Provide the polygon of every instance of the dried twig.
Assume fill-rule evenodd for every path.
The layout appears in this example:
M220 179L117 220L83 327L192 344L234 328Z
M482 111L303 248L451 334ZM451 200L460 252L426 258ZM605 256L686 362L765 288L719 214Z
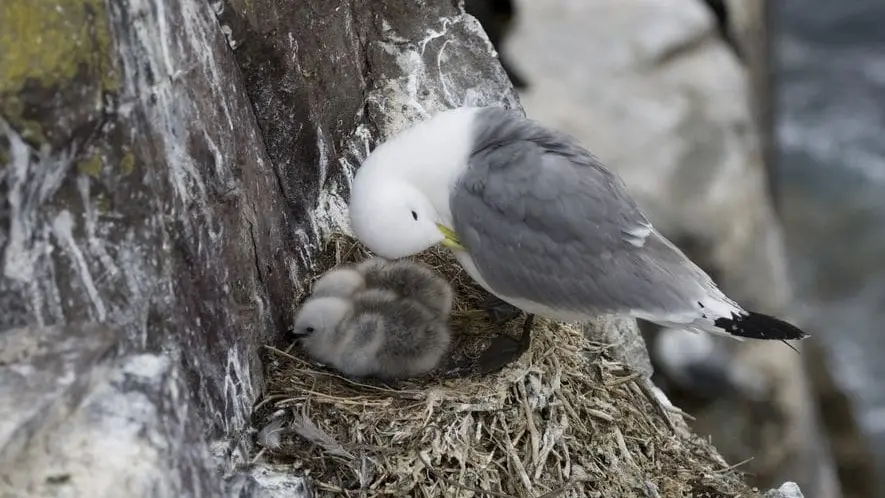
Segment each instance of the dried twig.
M669 425L668 411L635 373L625 375L626 367L599 354L608 346L589 343L579 329L542 320L537 325L530 350L510 368L486 377L451 378L435 377L405 381L394 387L347 378L311 362L296 348L267 348L275 360L268 364L266 396L255 405L255 424L263 428L280 409L296 417L291 430L285 424L279 438L264 436L273 447L252 457L290 465L313 479L321 495L378 497L419 495L438 492L424 487L429 472L437 483L480 496L510 498L508 494L490 489L518 490L520 498L531 496L534 490L550 490L537 498L631 495L637 482L655 482L664 478L690 481L695 475L715 476L722 495L752 495L699 438L667 430L648 409L649 401ZM487 297L454 262L449 253L434 249L417 258L453 283L456 290L452 327L455 332L453 355L474 359L491 337L500 333L476 307ZM324 257L324 267L362 260L369 254L350 238L335 236ZM617 457L632 463L616 473L610 472L610 462ZM667 492L690 494L691 485L681 489Z

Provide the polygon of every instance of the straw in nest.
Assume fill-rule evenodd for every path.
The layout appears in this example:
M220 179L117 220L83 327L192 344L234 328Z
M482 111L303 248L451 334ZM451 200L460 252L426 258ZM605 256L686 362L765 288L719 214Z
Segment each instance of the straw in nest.
M270 347L267 393L253 413L253 423L263 429L259 435L260 457L309 477L320 496L570 497L685 496L736 497L760 496L741 481L736 471L725 464L708 443L688 433L680 417L673 423L651 398L640 375L607 358L605 345L590 343L576 328L538 319L530 348L516 363L490 376L449 379L433 376L401 382L396 387L344 377L311 361L293 346L285 350ZM476 305L489 296L472 282L446 250L431 249L415 258L454 284L457 297L451 321L455 337L452 356L475 357L496 333ZM335 235L324 252L324 267L368 258L367 252L349 236Z

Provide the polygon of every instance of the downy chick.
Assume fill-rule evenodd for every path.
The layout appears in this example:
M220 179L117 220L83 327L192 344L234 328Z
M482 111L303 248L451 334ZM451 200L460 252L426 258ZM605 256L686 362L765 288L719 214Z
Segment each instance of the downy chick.
M311 297L351 297L358 291L378 289L391 291L401 298L414 300L430 309L437 318L444 320L448 318L452 308L454 296L451 286L446 280L438 276L425 266L407 260L387 261L380 258L371 258L356 265L341 266L328 272L314 283L312 289Z
M454 298L454 292L449 282L434 273L428 267L405 259L390 261L375 257L366 260L356 265L356 270L363 275L368 289L382 289L392 291L401 297L417 301L432 311L436 317L443 320L448 319L452 309Z
M366 281L362 273L358 272L352 265L344 265L333 269L327 272L313 283L311 291L311 298L332 297L349 298L358 291L365 290L366 286Z
M312 297L305 302L296 318L294 331L308 355L348 376L357 377L373 376L385 379L401 379L422 375L434 369L448 349L451 341L449 328L425 307L414 301L400 298L391 291L375 289L356 292L352 298L332 297Z

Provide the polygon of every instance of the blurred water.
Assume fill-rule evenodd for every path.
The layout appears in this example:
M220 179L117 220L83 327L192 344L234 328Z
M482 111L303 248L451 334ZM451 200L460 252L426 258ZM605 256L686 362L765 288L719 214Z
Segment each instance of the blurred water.
M798 295L810 320L829 348L836 377L849 389L859 407L862 423L871 436L881 475L885 475L885 296L885 3L881 0L790 0L778 2L777 68L779 117L778 132L781 149L778 174L782 189L785 223Z

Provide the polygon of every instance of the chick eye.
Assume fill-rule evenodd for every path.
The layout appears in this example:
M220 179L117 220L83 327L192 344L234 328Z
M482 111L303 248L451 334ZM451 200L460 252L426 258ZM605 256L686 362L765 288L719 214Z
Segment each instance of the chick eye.
M417 212L413 211L411 211L411 216L412 214L413 219L417 221L418 220L418 216Z
M304 330L309 333L313 333L315 331L314 327L308 327Z

